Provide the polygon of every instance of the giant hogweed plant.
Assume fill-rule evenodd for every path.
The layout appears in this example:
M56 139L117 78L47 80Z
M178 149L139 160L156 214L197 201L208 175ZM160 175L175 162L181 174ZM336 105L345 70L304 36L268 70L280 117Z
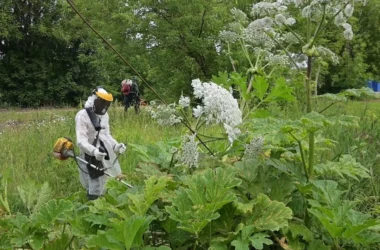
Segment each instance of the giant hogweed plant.
M247 84L243 85L237 84L243 100L242 108L248 107L247 103L254 101L251 96L244 94L251 90L252 85L264 78L270 80L279 68L288 66L289 72L304 70L296 60L296 55L306 60L305 88L306 110L308 114L297 121L282 121L271 118L259 121L263 127L252 126L253 134L265 135L272 152L279 154L282 160L287 159L294 163L299 162L299 171L291 171L299 177L297 179L309 184L313 179L326 177L339 179L339 181L347 183L346 178L338 178L345 176L348 180L352 177L369 178L368 173L349 156L342 156L338 163L329 161L316 165L316 156L321 155L321 151L328 151L334 142L323 137L323 130L331 126L358 126L357 122L354 117L342 116L327 118L320 114L333 105L338 102L346 100L346 97L364 94L374 95L367 89L347 91L340 95L327 95L320 97L331 101L329 105L318 112L314 111L312 100L316 87L321 69L329 62L338 64L338 57L328 48L318 45L319 39L329 25L334 24L343 31L343 35L348 41L354 37L351 26L347 21L352 16L355 4L363 1L301 1L288 1L262 1L254 5L250 14L250 18L242 11L235 9L231 11L235 21L229 26L229 30L221 32L221 37L227 46L227 54L231 60L234 71L237 70L233 56L239 54L232 51L233 45L237 45L243 55L242 59L247 59L250 66L248 71ZM310 210L305 205L304 212L305 223L311 227ZM306 22L306 28L304 32L296 26L297 21ZM234 72L228 81L234 82ZM262 103L263 98L259 98L258 105ZM295 51L294 48L303 48L299 51ZM252 123L257 124L257 120ZM340 243L336 243L337 248Z
M240 10L234 8L231 12L235 21L229 25L229 29L221 32L221 38L227 45L227 54L233 62L240 59L233 59L232 45L237 44L250 66L247 72L249 81L246 89L239 88L244 92L250 92L254 78L260 75L269 78L280 67L286 67L290 70L300 71L304 69L296 59L297 57L304 58L306 63L305 86L306 111L309 113L314 111L312 106L313 86L316 88L321 68L329 62L338 64L338 57L329 49L319 44L321 36L328 27L333 24L343 31L343 35L348 41L353 38L352 26L347 22L353 14L355 4L361 3L365 4L365 0L281 0L276 1L261 1L253 5L249 16ZM315 137L314 132L309 132L309 153L306 159L309 174L314 175L314 151ZM296 22L306 22L306 29L302 31ZM294 48L301 48L301 50L294 50ZM232 68L236 70L234 63ZM315 71L313 65L317 68Z

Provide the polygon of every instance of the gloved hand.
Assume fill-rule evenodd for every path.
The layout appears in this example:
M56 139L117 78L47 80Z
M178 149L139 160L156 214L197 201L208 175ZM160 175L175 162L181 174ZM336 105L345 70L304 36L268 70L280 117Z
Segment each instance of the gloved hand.
M127 148L125 144L123 143L119 143L115 145L114 148L114 152L116 153L123 154L125 152Z
M104 158L107 154L103 152L100 152L99 149L96 148L93 153L95 157L98 161L103 161Z

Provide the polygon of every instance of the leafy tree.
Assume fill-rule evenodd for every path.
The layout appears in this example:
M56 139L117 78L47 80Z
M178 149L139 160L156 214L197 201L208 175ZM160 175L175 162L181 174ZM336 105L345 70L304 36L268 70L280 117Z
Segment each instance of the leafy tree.
M101 1L93 1L89 6L88 1L78 0L76 6L98 31L115 46L134 68L167 100L176 99L182 92L189 93L191 79L198 78L208 80L222 68L230 67L225 57L221 56L220 51L219 33L222 28L230 19L229 12L233 7L238 6L247 10L253 1L207 1L201 0L180 2L172 0L163 2L151 0L137 1L128 1L128 6L122 2L113 0ZM97 63L103 65L105 76L109 83L119 83L121 79L137 74L121 62L110 49L104 47L98 50L98 59ZM156 98L152 92L145 92L147 98Z
M361 27L361 21L364 16L364 9L368 7L366 6L357 5L356 15L350 18L351 23L355 34L352 40L346 40L335 30L329 29L324 36L327 46L338 56L339 62L338 64L329 63L325 68L319 83L320 87L319 93L331 92L336 93L349 88L360 88L366 85L366 79L368 79L369 67L366 57L370 55L365 52L371 47L370 43L376 43L376 41L368 42L368 38L366 38L364 34L366 28Z
M56 105L77 102L79 97L83 94L83 86L89 85L96 78L96 74L87 72L98 72L89 63L80 59L79 54L87 55L92 53L92 49L83 48L80 36L73 37L66 31L71 29L66 23L72 16L72 12L68 15L64 11L62 1L51 2L41 1L18 1L8 0L7 5L7 10L11 15L9 28L0 33L0 49L2 56L0 63L0 77L1 81L0 90L3 95L1 101L13 105L31 106L48 105Z
M380 79L380 65L378 59L380 55L380 28L378 24L380 20L380 0L373 0L372 1L368 1L367 5L361 8L358 15L358 24L359 28L358 33L363 37L363 41L365 45L365 52L366 63L368 64L368 68L367 72L372 75L373 79Z

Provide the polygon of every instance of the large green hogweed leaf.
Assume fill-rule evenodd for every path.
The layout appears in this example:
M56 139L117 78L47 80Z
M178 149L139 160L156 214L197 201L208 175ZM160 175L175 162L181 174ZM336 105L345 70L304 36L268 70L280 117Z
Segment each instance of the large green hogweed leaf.
M315 166L315 170L317 174L324 176L333 177L338 177L342 179L346 178L350 178L358 181L363 178L370 178L369 170L363 166L358 162L350 155L343 155L338 162L328 162L323 164L319 164Z
M249 246L251 245L256 249L260 249L260 250L264 248L264 244L269 245L273 244L272 240L268 239L270 237L268 234L264 233L254 233L255 230L253 225L248 225L250 226L245 226L241 229L241 233L239 235L237 239L231 242L232 247L234 245L236 250L250 250Z
M135 247L138 248L142 246L143 242L142 236L146 231L154 218L150 216L145 217L143 216L134 215L128 219L123 221L119 220L114 222L111 228L106 231L101 231L96 235L90 236L86 246L95 247L104 247L113 250L124 249L124 248L128 250Z
M236 200L236 197L232 189L240 184L240 180L235 177L236 174L234 168L217 168L215 169L209 169L205 170L185 179L184 184L188 187L180 187L176 192L175 197L171 198L172 205L166 207L166 210L169 214L171 219L179 222L179 227L191 233L198 235L201 230L211 221L216 219L220 216L217 211L225 205Z
M132 204L128 207L132 210L131 211L138 215L145 215L147 211L153 203L153 202L159 198L159 194L164 190L167 184L171 179L169 177L165 176L152 176L147 180L145 181L146 187L145 185L144 192L141 194L128 194L128 196L131 200L133 204Z
M284 202L273 201L269 199L266 195L260 194L252 204L252 211L249 211L247 218L247 224L252 225L257 229L261 231L267 230L274 231L278 230L284 227L288 226L288 220L292 219L292 210L285 206ZM239 204L238 207L239 210Z

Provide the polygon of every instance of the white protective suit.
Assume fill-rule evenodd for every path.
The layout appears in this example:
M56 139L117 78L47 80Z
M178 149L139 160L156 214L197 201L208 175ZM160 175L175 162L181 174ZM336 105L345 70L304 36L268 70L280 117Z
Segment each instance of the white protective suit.
M76 128L76 134L77 144L80 149L80 157L85 160L85 153L91 156L94 156L94 152L96 148L92 145L98 132L95 129L85 109L82 109L77 113L75 118ZM109 160L103 159L103 166L108 169L105 171L114 176L121 174L120 166L118 161L113 164L117 156L114 150L118 142L110 135L109 120L108 112L103 115L96 115L100 120L100 125L102 128L99 134L99 138L97 144L97 148L99 148L100 140L104 143L104 146L108 152ZM106 174L95 179L90 178L86 164L78 161L81 169L79 169L80 181L82 185L88 192L91 195L102 196L105 192L104 185L108 176ZM97 97L94 95L89 97L85 104L85 108L93 107L93 102Z

